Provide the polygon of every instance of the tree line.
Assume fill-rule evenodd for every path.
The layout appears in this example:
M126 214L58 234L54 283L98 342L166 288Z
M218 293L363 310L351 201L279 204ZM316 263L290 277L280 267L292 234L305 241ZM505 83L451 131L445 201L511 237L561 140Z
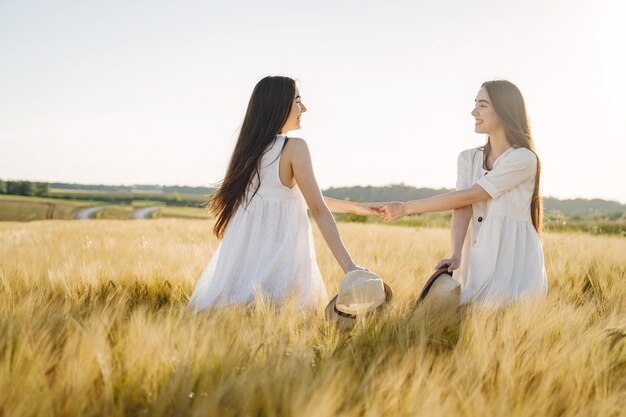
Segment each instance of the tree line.
M0 180L0 194L4 194L28 196L48 196L50 192L50 184L45 182L17 181L8 181Z
M198 199L189 199L184 196L199 195L208 196L216 190L208 187L145 185L119 186L34 182L30 181L6 181L0 180L0 194L7 194L29 196L44 196L75 199L88 198L92 200L99 200L117 203L124 203L131 202L135 199L144 199L164 201L168 204L175 205L198 206ZM425 198L453 190L450 189L417 188L405 184L393 184L385 186L368 186L334 187L323 190L323 195L340 199L349 199L357 201L404 201ZM584 219L600 217L612 220L626 217L626 205L616 201L610 201L599 199L578 199L562 200L550 197L544 197L544 205L547 212L557 211L569 216ZM56 194L50 195L50 188L55 189L118 192L132 192L138 190L146 191L151 190L164 194L161 199L153 194L143 196L137 195L126 197L105 195L99 196L89 195L88 197L77 194L72 196Z
M158 193L172 194L173 193L183 194L206 195L213 193L215 189L210 187L186 186L177 185L171 186L167 186L155 184L114 185L90 184L60 183L54 182L50 184L52 189L65 190L99 191L108 192L118 192L129 193L135 191L152 191Z

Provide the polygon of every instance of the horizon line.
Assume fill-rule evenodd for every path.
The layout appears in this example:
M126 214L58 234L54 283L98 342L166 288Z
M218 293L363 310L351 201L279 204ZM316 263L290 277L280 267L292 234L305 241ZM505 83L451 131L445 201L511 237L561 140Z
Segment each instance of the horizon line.
M201 188L217 188L216 186L210 185L165 184L152 183L135 183L131 184L109 183L85 183L77 182L55 181L28 180L24 179L6 179L0 178L0 181L27 181L35 183L62 184L68 184L85 186L134 187L148 186L153 187L178 187ZM418 189L445 190L454 191L454 188L427 186L418 186L401 182L399 183L390 183L383 185L373 185L369 184L365 185L358 184L348 185L334 185L326 187L320 187L322 191L330 189L364 187L380 188L398 186L404 186ZM552 198L560 200L574 200L578 199L587 200L599 200L616 202L626 206L626 202L616 198L580 196L572 197L560 197L552 195L543 195L542 198Z

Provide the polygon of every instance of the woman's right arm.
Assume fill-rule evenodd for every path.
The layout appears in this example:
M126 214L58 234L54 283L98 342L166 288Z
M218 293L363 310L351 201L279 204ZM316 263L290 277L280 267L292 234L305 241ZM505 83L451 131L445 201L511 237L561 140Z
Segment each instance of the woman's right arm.
M367 205L354 202L347 200L342 200L336 199L329 197L324 196L324 200L328 208L334 213L352 213L365 216L380 216L379 212L375 211Z
M461 262L463 245L468 228L473 212L472 205L459 208L454 210L452 215L451 224L451 233L452 253L451 258L440 260L434 269L438 269L447 266L449 272L451 272L459 267Z
M462 251L469 224L473 214L473 205L468 205L453 210L451 222L451 251L452 253L450 258L439 261L435 268L438 269L447 266L449 272L459 268L462 257ZM466 189L470 185L468 176L469 172L470 159L474 157L475 153L473 150L470 158L470 152L464 151L459 154L457 160L457 173L456 190Z
M291 137L285 148L296 182L304 197L315 221L329 248L345 274L356 269L363 269L355 264L342 241L334 219L331 212L325 203L324 198L316 181L307 144L304 140Z

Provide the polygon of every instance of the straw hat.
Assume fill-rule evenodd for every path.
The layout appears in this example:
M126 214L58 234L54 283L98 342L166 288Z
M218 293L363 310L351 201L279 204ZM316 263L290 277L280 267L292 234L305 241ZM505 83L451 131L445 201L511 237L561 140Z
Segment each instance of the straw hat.
M447 266L437 269L434 274L430 277L424 286L416 303L416 307L424 308L431 314L440 316L445 315L454 314L460 305L460 298L461 286L459 282L452 277L451 273L448 272Z
M353 328L358 317L363 317L368 314L381 308L392 299L393 293L391 287L385 283L379 276L371 272L362 270L354 270L345 275L341 282L338 294L330 301L325 310L325 315L327 320L343 330L349 330Z

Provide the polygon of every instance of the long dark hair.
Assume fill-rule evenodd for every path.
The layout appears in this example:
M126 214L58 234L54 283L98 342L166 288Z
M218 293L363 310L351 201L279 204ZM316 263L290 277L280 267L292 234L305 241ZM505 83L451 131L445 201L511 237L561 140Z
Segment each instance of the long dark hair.
M296 90L296 85L294 80L288 77L278 76L269 76L262 79L256 84L250 99L238 139L229 164L226 175L219 188L212 196L208 205L209 210L217 219L213 231L218 238L222 238L226 228L237 208L244 200L250 183L255 178L259 179L259 167L260 161L267 148L272 142L285 124L290 113ZM261 183L257 182L254 195Z
M537 168L536 172L534 190L531 202L531 216L532 222L536 230L540 233L542 229L543 207L540 191L540 183L541 165L540 160L537 154L530 130L530 126L523 97L519 89L511 82L504 80L495 80L483 83L482 86L486 90L494 109L501 121L505 131L507 141L511 146L518 147L523 147L533 152L537 158ZM491 149L489 138L484 148L485 161L488 156Z

